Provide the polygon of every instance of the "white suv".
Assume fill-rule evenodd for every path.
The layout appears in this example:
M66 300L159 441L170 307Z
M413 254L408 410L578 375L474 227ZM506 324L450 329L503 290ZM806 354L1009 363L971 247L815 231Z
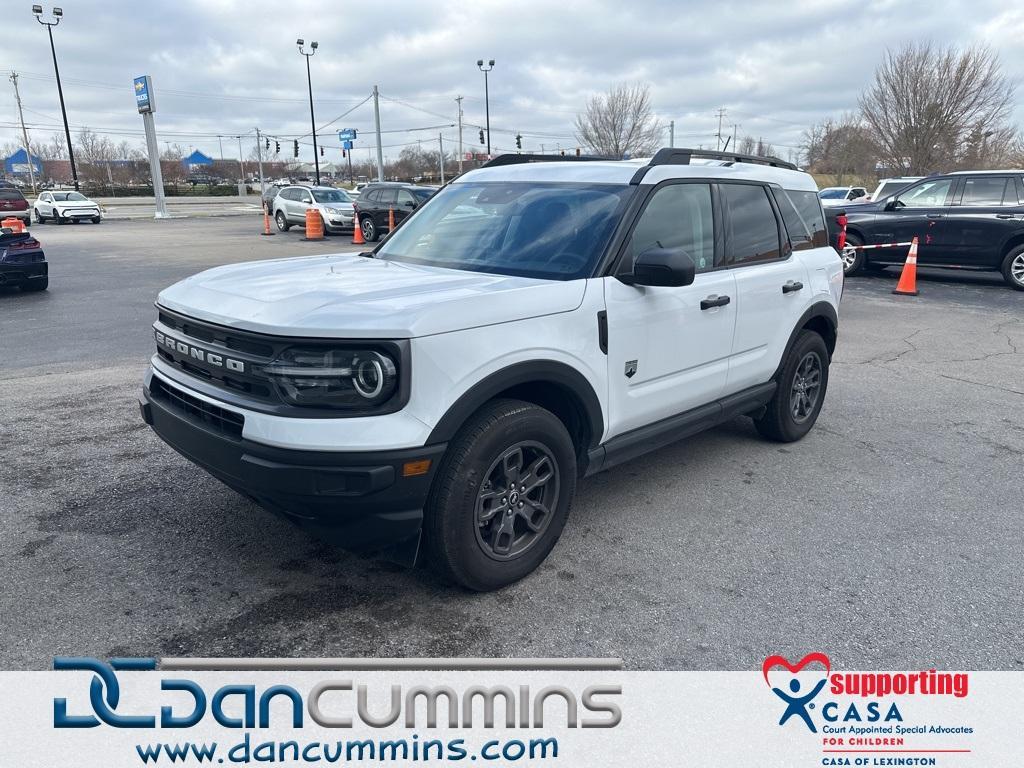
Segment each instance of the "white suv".
M526 576L548 556L566 522L578 480L731 418L748 414L765 437L797 441L812 428L825 397L843 284L842 263L828 241L813 178L780 160L667 148L648 161L539 162L527 155L502 156L441 189L370 253L266 261L215 268L168 287L158 296L154 354L142 396L143 418L175 449L236 490L295 523L350 549L381 552L406 563L426 561L456 583L475 590L495 589Z

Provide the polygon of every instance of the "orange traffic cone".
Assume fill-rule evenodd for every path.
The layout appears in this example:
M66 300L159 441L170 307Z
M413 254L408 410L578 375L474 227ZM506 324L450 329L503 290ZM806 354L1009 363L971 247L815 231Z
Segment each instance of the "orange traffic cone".
M389 216L388 220L389 228L389 233L395 229L395 217L394 208L390 206L389 211Z
M896 288L891 293L901 295L918 295L918 291L916 288L916 274L918 243L918 238L914 237Z
M361 245L366 244L362 234L358 211L356 211L354 219L354 229L352 241L352 244L357 244Z
M270 220L269 214L266 208L264 208L264 230L261 234L264 236L271 236L275 234L271 229Z

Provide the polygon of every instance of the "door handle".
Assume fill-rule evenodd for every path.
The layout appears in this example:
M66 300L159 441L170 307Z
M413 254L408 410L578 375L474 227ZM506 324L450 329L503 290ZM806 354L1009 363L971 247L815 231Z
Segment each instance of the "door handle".
M782 287L782 293L785 294L802 290L803 286L803 282L790 280L785 283Z
M713 294L700 301L700 308L702 311L717 307L724 306L730 303L731 300L729 296L721 296Z
M939 219L944 218L945 214L939 213L931 213L926 215L926 218L931 219Z

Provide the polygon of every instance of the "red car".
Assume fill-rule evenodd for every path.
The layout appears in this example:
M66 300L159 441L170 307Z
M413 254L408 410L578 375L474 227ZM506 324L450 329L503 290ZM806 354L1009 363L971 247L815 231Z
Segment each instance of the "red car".
M0 220L11 217L21 219L28 226L30 222L30 207L27 200L20 190L12 186L0 183Z

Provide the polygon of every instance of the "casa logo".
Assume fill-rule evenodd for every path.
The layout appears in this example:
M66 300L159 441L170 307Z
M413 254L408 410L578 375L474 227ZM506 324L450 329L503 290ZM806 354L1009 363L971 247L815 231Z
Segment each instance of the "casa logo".
M968 674L941 672L934 669L917 672L833 672L829 657L820 651L808 654L794 664L781 655L768 656L761 667L764 681L773 693L785 706L778 724L785 727L791 721L802 722L811 733L818 733L817 724L900 723L905 719L901 709L891 697L945 695L963 698L968 694ZM821 695L826 686L829 697ZM796 674L806 670L799 678Z

